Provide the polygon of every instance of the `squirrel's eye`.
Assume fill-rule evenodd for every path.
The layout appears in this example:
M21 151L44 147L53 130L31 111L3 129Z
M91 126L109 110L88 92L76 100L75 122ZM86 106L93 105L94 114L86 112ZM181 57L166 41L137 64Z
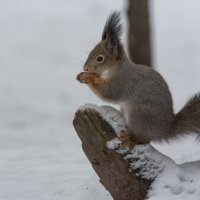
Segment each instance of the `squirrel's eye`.
M99 55L96 57L96 61L99 63L102 63L104 60L104 56L103 55Z

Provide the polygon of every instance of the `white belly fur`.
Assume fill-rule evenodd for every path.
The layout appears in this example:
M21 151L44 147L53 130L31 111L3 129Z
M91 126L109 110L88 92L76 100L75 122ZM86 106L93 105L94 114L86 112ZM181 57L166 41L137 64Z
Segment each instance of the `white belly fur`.
M130 115L129 117L130 109L130 105L127 103L122 103L119 105L123 116L127 124L128 126L130 122Z

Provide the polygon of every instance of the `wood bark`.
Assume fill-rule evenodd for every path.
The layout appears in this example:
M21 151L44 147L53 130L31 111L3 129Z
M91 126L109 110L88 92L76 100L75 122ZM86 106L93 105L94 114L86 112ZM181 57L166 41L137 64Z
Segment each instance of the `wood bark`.
M135 63L139 64L143 64L148 66L152 66L151 47L150 31L149 16L149 0L129 0L128 15L129 30L128 33L128 46L130 57Z
M109 192L112 196L114 200L144 200L150 187L151 181L143 179L139 177L134 173L129 173L129 165L128 161L123 159L123 155L120 154L113 150L107 148L106 143L117 136L115 132L111 126L107 122L102 119L96 111L89 109L84 110L76 112L73 124L77 133L79 137L82 142L82 147L93 168L99 176L100 181Z

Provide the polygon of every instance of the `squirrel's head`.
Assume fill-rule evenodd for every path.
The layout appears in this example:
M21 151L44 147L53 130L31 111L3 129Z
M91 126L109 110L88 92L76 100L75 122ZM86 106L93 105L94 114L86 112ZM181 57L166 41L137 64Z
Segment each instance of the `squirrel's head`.
M100 43L96 45L96 46L90 53L85 63L84 67L84 71L87 71L93 73L97 73L100 75L105 71L112 68L116 67L116 66L121 60L123 56L123 46L121 43L120 37L122 33L123 28L121 24L120 23L120 13L118 12L113 12L108 19L105 25L102 35L102 39Z

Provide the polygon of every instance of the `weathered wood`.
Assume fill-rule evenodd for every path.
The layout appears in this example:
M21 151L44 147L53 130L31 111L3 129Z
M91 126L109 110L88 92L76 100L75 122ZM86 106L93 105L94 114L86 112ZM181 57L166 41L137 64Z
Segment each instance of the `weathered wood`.
M151 183L149 180L142 179L134 174L129 172L129 165L128 161L123 159L123 155L111 150L106 147L106 143L117 136L113 129L107 122L102 119L96 111L89 109L82 111L77 111L73 123L76 131L78 135L82 142L82 147L86 155L100 179L100 181L104 186L111 194L114 200L144 200Z
M128 33L128 45L130 57L135 63L139 64L143 64L148 66L152 66L151 45L149 17L149 0L129 0L128 15L129 30Z

